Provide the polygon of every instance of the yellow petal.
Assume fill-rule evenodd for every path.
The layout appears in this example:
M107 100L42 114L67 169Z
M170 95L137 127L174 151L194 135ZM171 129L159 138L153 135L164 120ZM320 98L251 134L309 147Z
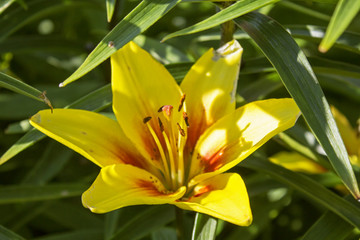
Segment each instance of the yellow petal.
M252 153L272 137L278 133L283 131L293 126L298 118L300 111L293 99L271 99L249 103L221 119L204 132L197 143L192 160L192 164L190 174L190 178L196 176L189 184L194 184L212 176L225 171L233 167Z
M269 160L274 163L282 166L290 170L300 172L306 173L313 174L323 173L327 171L326 169L317 163L309 159L298 153L294 152L280 152L270 157L269 156Z
M355 155L355 157L358 153L358 142L355 129L353 129L351 125L345 116L333 106L331 106L331 110L344 143L346 148L349 155Z
M135 43L130 42L111 56L112 78L113 106L113 110L121 127L127 136L137 147L140 152L147 158L158 158L159 154L156 143L148 128L148 124L144 124L147 120L159 138L161 138L161 131L159 125L158 118L159 114L158 109L165 105L170 105L173 107L172 116L175 120L173 122L173 129L177 129L177 121L184 127L182 112L177 111L182 95L180 88L167 70L148 53L139 47ZM163 146L165 141L162 141Z
M162 204L171 203L183 196L186 190L186 187L181 187L175 192L168 192L160 181L160 180L150 173L142 169L130 165L120 164L115 164L102 168L100 173L92 185L87 191L83 193L82 198L83 205L88 208L93 212L98 213L105 213L125 206L149 204Z
M186 95L187 110L189 118L188 140L190 147L194 147L197 139L204 131L208 127L216 121L230 112L235 110L235 95L239 71L241 57L243 50L237 41L233 40L216 51L212 49L208 50L192 67L184 79L181 84L181 88Z
M252 220L252 215L247 192L245 185L242 179L238 174L232 173L227 173L215 176L202 182L195 186L192 196L187 200L176 201L175 205L183 209L195 211L207 214L220 219L242 226L247 226L251 224Z
M136 166L140 166L141 157L129 142L116 121L97 113L83 110L67 109L54 109L53 113L49 110L44 110L39 112L30 119L30 124L40 131L59 142L74 150L101 167L117 163L128 163Z

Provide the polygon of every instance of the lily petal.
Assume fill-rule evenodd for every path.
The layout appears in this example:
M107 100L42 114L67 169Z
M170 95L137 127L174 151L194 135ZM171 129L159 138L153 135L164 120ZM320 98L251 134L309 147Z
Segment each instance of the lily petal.
M184 79L181 84L181 88L186 95L187 111L189 118L188 140L190 147L194 147L199 137L204 131L207 128L219 119L229 113L235 110L235 94L236 90L241 58L243 50L239 43L235 39L217 50L210 49L194 64Z
M238 174L232 173L228 173L215 176L200 183L195 186L192 196L188 200L178 201L174 204L182 209L195 211L207 214L220 219L242 226L247 226L251 224L252 220L252 216L247 191L244 183L242 179Z
M101 167L117 163L128 163L136 166L140 166L141 157L127 139L117 122L100 114L88 111L71 109L54 109L53 113L49 110L44 110L39 112L30 119L30 124L40 131L77 152Z
M186 187L181 187L175 192L168 192L159 179L150 173L142 169L130 165L120 164L115 164L102 168L100 173L90 188L82 194L82 199L83 205L88 208L93 212L98 213L105 213L126 206L146 204L162 204L171 203L180 198L186 193Z
M316 174L323 173L327 171L324 167L300 154L295 152L280 152L270 157L269 156L269 160L274 163L282 166L290 170L300 172L312 174Z
M130 42L111 56L112 76L113 110L121 127L127 136L136 146L143 156L149 159L159 159L158 146L154 137L149 130L149 125L144 122L148 122L158 137L160 138L161 144L166 145L162 139L162 135L158 120L159 110L162 106L167 105L174 107L174 111L172 111L172 117L176 119L173 121L173 129L177 129L176 123L183 121L182 113L175 110L180 103L182 95L180 88L165 67L154 59L151 55L132 42ZM184 122L180 124L184 127Z
M204 132L196 145L189 177L195 177L191 180L190 185L195 184L215 175L223 172L233 167L252 153L272 137L278 133L283 131L293 126L298 118L300 111L295 102L291 99L267 99L269 100L258 101L247 104L221 119Z

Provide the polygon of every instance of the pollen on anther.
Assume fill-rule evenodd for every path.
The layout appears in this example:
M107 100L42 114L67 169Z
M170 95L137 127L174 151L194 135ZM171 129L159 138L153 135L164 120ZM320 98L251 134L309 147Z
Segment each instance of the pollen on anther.
M151 120L152 117L148 116L149 117L145 117L143 120L143 122L144 124Z

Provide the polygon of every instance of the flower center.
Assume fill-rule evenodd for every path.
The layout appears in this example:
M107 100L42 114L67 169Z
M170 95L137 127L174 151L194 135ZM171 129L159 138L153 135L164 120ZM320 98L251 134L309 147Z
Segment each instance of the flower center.
M145 117L143 121L147 126L150 133L158 149L160 157L161 167L161 171L164 178L164 184L167 189L176 191L179 187L184 185L185 174L184 159L183 152L186 141L188 122L188 117L185 111L185 95L183 95L180 100L179 108L175 110L172 105L164 105L159 108L157 119L153 119L153 117Z

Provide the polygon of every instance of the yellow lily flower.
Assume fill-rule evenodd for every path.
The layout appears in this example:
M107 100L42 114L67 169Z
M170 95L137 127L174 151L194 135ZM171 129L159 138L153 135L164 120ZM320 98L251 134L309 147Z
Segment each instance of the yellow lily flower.
M353 128L346 117L338 110L334 106L330 106L333 115L342 138L345 146L349 155L349 158L352 164L360 167L360 137L357 133L357 130ZM270 157L269 156L269 160L274 163L282 166L290 170L294 171L307 173L312 174L318 174L323 173L328 171L319 164L312 160L298 153L294 152L280 152Z
M180 208L204 213L238 225L247 226L252 222L252 216L247 191L242 179L237 173L224 173L251 154L273 136L293 126L300 112L293 99L275 99L253 102L235 110L235 94L242 50L238 42L232 41L215 51L211 48L196 62L179 86L163 65L154 60L147 52L131 42L111 56L112 76L113 108L117 121L108 118L100 114L82 110L68 109L54 109L53 114L48 110L44 110L33 116L30 121L33 126L47 135L71 148L101 167L100 173L92 185L82 196L83 205L95 213L104 213L126 206L144 204L173 204Z

